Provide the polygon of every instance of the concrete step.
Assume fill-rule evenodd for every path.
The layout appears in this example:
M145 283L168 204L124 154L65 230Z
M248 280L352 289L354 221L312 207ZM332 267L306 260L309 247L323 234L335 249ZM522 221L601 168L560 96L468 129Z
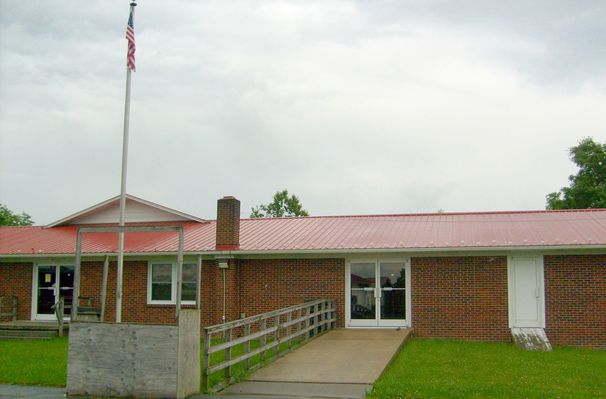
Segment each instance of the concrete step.
M328 383L310 383L286 382L245 381L229 387L222 392L220 396L228 398L247 398L264 397L268 398L309 399L333 399L337 398L342 399L360 399L365 398L367 392L372 388L371 384Z
M57 336L57 331L47 330L18 329L8 329L0 328L0 339L49 339Z
M546 334L544 328L525 328L513 327L511 331L514 342L519 348L529 351L551 351L552 347Z
M98 313L94 312L83 312L78 314L78 321L95 322L99 322L100 320L100 316Z
M0 330L26 330L49 331L57 331L57 323L47 323L23 321L14 322L4 323L0 324ZM64 330L68 330L69 324L65 323L64 326Z
M52 337L34 337L14 336L0 336L0 340L48 340Z

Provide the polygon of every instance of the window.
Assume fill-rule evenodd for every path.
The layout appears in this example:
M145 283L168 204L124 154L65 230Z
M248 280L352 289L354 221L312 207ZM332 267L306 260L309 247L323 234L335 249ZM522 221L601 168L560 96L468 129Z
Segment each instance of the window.
M197 270L197 264L183 264L182 285L181 300L184 302L195 302L196 298L197 284L197 278L196 274Z
M173 264L151 264L151 301L157 301L172 302L172 284Z
M148 273L148 303L153 304L176 304L176 299L177 263L159 263L150 263ZM181 300L183 304L195 304L197 286L197 278L196 274L197 268L196 264L184 264L183 265Z

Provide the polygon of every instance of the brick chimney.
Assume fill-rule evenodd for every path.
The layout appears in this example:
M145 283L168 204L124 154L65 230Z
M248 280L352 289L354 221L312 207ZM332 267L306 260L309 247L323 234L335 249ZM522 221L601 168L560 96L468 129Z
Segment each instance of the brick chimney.
M217 201L216 239L216 250L224 250L239 249L240 214L240 201L232 196L225 196Z

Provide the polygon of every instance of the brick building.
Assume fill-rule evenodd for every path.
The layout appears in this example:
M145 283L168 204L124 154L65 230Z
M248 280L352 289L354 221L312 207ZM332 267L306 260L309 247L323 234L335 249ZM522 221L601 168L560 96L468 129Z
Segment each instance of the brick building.
M542 327L553 344L606 348L606 210L497 212L251 219L240 219L240 201L230 196L218 200L217 220L203 220L129 195L127 199L127 223L182 225L185 230L185 243L182 300L185 307L196 299L196 262L203 261L200 290L203 326L244 317L317 298L330 298L336 300L338 324L343 327L412 327L416 336L495 341L509 341L511 327ZM116 223L118 212L118 198L114 198L45 226L0 228L0 296L17 296L19 320L54 320L50 308L61 295L71 302L77 227ZM160 323L174 322L177 239L173 232L127 233L126 237L122 315L123 322ZM91 297L95 306L100 306L100 290L104 260L109 257L108 294L105 303L107 321L115 319L115 302L117 234L85 234L84 239L80 296Z

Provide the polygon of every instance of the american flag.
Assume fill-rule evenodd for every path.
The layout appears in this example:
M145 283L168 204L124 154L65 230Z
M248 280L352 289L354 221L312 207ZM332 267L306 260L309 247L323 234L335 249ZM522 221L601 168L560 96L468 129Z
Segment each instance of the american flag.
M131 10L128 21L126 32L126 37L128 44L127 62L127 66L130 70L135 71L136 67L135 66L135 53L136 49L134 32L133 17L132 10Z

